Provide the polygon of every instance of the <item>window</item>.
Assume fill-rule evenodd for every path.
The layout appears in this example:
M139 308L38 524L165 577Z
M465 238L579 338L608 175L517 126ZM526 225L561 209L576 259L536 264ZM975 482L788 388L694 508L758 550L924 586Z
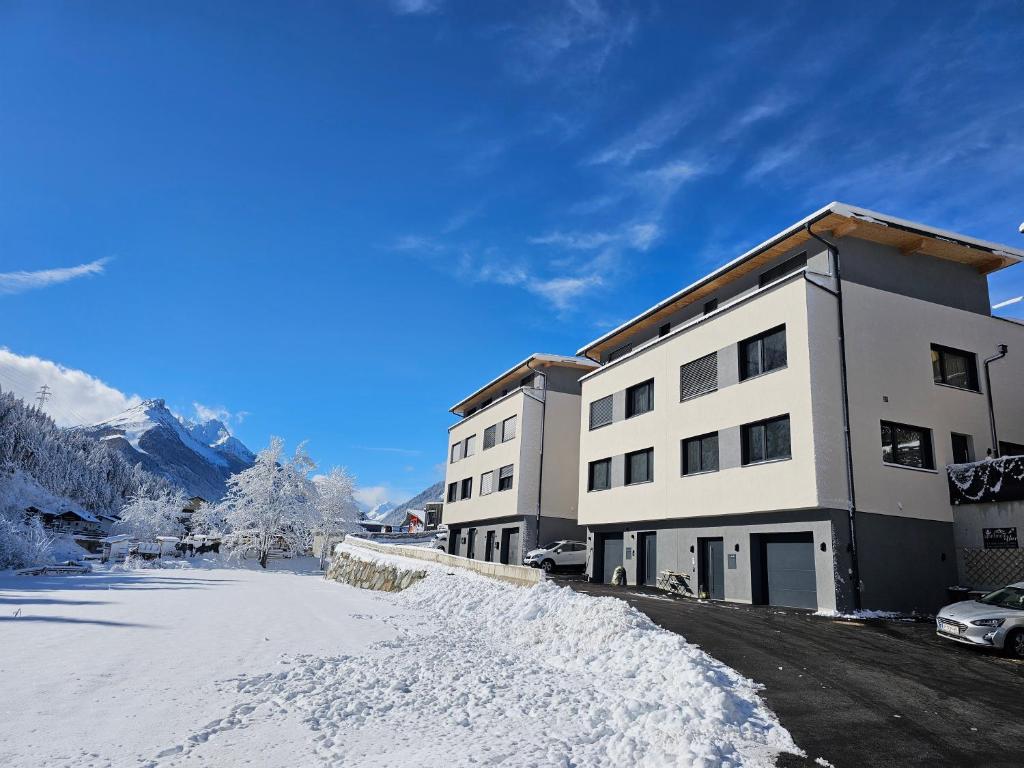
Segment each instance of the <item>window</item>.
M785 326L783 325L740 342L739 349L740 379L745 380L786 366L787 358Z
M681 475L687 475L717 471L719 467L719 457L718 432L682 440L682 462Z
M592 491L605 490L610 488L610 472L611 458L606 458L599 460L590 462L588 466L588 491Z
M794 273L802 269L807 265L808 257L806 252L801 253L786 260L762 273L759 278L759 287L763 287L790 274Z
M881 426L882 459L885 463L924 469L934 469L934 457L932 449L931 431L927 428L882 421Z
M590 408L589 427L591 430L611 423L613 419L613 408L612 395L594 401L590 403Z
M665 323L659 327L659 334L658 332L659 337L663 337L667 335L671 330L671 323Z
M464 457L468 457L475 454L475 445L476 435L471 435L465 439Z
M614 350L608 355L607 362L611 362L618 359L632 351L632 344L628 343Z
M497 425L491 425L484 430L483 449L485 450L494 447L496 441L496 431Z
M788 414L778 417L741 426L742 444L742 461L744 465L791 458L790 419Z
M654 406L653 402L654 396L654 392L653 388L654 380L652 379L645 382L629 387L626 391L626 418L630 418L653 410Z
M502 421L502 442L506 442L515 438L516 436L517 420L517 416L512 416Z
M513 465L507 465L499 469L498 491L510 490L513 485Z
M976 355L970 352L963 351L932 344L931 353L934 383L975 391L979 391Z
M1000 456L1019 456L1024 455L1024 445L1000 440L999 443L999 450Z
M447 497L447 502L452 503L457 502L458 482L453 482L448 484Z
M718 306L718 298L712 298L704 303L703 308L703 314L707 315L717 310Z
M968 463L972 461L973 452L972 449L972 438L968 435L955 433L951 433L951 438L953 458L953 463L958 464Z
M717 390L718 370L717 351L680 366L680 401L682 401Z
M481 475L480 494L482 496L492 493L493 489L494 474L492 470Z
M462 453L463 443L461 442L451 445L451 463L454 463L458 461L462 458Z
M461 487L460 500L462 500L471 498L472 492L472 478L466 478L461 481Z
M653 448L647 449L626 454L625 459L625 484L628 485L653 481Z

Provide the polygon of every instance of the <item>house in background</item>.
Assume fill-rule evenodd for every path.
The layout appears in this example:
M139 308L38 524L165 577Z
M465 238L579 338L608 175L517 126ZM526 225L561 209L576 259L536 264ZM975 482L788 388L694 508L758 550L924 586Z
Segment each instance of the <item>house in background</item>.
M543 539L577 538L582 534L577 522L578 487L575 479L579 456L580 376L599 367L586 358L537 353L528 357L472 393L449 410L461 419L449 429L445 494L442 517L449 530L449 552L481 560L521 565L523 553Z
M101 541L106 533L103 520L98 516L76 505L65 503L61 510L46 510L33 505L25 509L25 517L39 519L45 529L54 535L70 537L80 546L90 552L99 552L102 547Z
M579 350L601 367L582 376L583 409L580 430L579 521L587 527L590 578L607 582L616 565L625 567L628 583L658 584L664 574L679 578L693 594L740 602L841 610L856 607L932 610L945 602L945 588L957 582L953 513L944 466L982 458L998 449L991 437L987 396L993 397L1000 441L1007 447L1024 444L1024 325L991 315L987 276L1024 259L1023 251L834 202ZM986 381L985 363L1005 343L1011 353L991 363L991 392Z

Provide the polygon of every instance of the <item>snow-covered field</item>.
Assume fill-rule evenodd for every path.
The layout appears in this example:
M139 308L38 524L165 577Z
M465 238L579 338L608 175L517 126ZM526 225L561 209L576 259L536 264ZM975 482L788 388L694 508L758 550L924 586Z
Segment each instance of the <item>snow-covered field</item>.
M5 685L0 707L0 766L425 766L476 765L553 766L772 765L778 751L796 751L789 735L760 701L751 683L617 600L588 597L547 583L528 590L435 566L426 579L401 594L369 593L302 572L209 567L102 573L79 577L0 577L0 677Z

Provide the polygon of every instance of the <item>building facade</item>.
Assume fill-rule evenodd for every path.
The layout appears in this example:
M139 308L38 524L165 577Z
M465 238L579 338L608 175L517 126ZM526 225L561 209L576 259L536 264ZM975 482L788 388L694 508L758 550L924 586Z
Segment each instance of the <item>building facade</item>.
M583 358L535 353L449 409L461 419L449 429L446 480L442 518L449 530L449 552L474 559L520 565L524 554L542 541L583 537L577 521L580 406L580 376L597 368L596 362Z
M832 610L855 607L931 610L944 602L945 588L957 582L953 521L945 465L983 458L993 449L987 396L991 394L1003 451L1024 445L1024 325L991 315L987 274L1020 262L1023 252L836 203L818 212L578 351L602 365L582 378L578 520L587 527L590 578L607 581L617 564L625 568L628 583L656 584L670 574L691 593L716 599ZM992 363L989 394L982 362L1006 343L1010 354ZM835 250L813 237L807 229L833 243Z

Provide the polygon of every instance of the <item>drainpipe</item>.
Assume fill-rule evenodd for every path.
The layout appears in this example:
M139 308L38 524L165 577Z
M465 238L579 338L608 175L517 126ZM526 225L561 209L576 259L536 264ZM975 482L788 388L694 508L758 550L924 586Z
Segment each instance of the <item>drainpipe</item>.
M836 282L837 315L840 362L842 409L848 491L848 522L850 541L851 567L851 577L854 589L853 594L854 610L861 609L861 591L856 530L856 497L850 424L847 363L840 256L837 246L812 231L812 221L804 225L808 235L826 246L833 259Z
M541 403L541 425L540 444L538 486L536 506L536 523L535 527L536 535L535 548L539 548L541 542L540 533L543 478L543 468L546 420L546 375L534 368L528 360L527 367L535 373L534 382L538 376L542 377L544 396L540 398L523 390L525 395Z
M986 389L992 444L992 452L993 458L999 458L1000 453L994 409L990 372L990 363L994 362L1001 359L1007 355L1008 347L1005 343L997 345L997 354L984 360L984 367L986 383Z

